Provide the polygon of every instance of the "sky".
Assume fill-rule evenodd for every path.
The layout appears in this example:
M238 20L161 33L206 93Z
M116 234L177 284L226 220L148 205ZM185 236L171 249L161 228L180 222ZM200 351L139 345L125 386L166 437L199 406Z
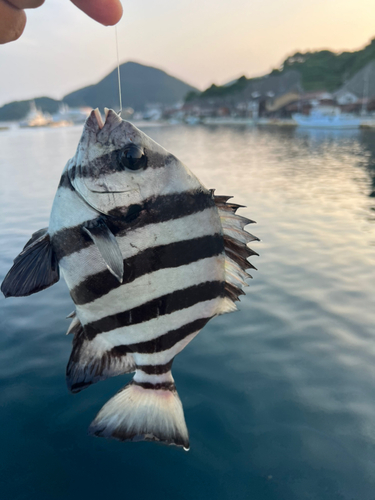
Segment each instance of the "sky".
M329 49L336 51L360 49L375 37L375 0L122 0L124 15L117 27L120 62L133 61L156 67L202 90L213 84L223 84L242 75L259 76L280 65L286 56L298 51ZM27 11L28 21L24 34L18 41L0 46L0 105L12 101L44 96L60 99L69 92L99 81L117 66L115 28L101 26L86 16L67 0L46 0L42 8Z

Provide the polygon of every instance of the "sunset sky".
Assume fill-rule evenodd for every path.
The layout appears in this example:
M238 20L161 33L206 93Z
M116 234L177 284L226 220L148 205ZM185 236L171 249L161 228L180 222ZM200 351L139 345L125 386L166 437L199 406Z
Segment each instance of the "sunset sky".
M131 60L158 67L202 90L212 83L223 84L241 75L252 76L262 75L280 64L286 56L299 51L327 48L337 51L359 49L375 36L375 0L127 0L123 0L124 15L118 26L120 62ZM47 0L40 9L28 12L28 22L23 36L17 41L0 47L0 105L10 101L46 95L55 98L61 98L66 94L83 86L97 82L116 66L115 29L103 27L87 17L67 0Z

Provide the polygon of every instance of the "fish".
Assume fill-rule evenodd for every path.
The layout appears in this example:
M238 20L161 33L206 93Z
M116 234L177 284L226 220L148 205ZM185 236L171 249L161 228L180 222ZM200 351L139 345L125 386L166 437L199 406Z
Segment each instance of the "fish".
M75 306L67 334L73 335L72 348L66 371L67 386L73 394L107 378L134 372L133 379L104 405L89 427L89 434L124 441L154 441L189 449L189 435L182 405L171 371L174 359L213 317L237 310L236 303L247 285L248 269L255 268L247 259L258 253L248 248L248 243L259 240L244 228L253 221L235 213L241 206L230 202L231 197L216 195L214 190L205 188L194 174L178 159L129 122L124 120L113 110L105 109L105 120L96 108L87 118L75 155L67 163L62 173L53 203L48 226L34 233L14 262L0 288L5 297L27 296L50 287L63 276Z

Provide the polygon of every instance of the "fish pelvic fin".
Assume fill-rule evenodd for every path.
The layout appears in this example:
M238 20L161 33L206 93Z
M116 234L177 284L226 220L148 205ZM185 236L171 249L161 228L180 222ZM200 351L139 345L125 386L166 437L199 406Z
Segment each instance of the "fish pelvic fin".
M229 202L230 196L215 196L212 189L212 195L219 213L223 232L225 255L225 295L235 308L234 302L239 301L239 296L245 294L243 288L248 286L245 280L253 277L246 271L249 269L257 269L247 260L249 256L260 255L248 247L248 243L259 240L260 239L248 232L244 227L255 222L239 215L235 212L243 206ZM228 304L224 307L222 312L231 312L233 309Z
M15 297L28 296L48 288L59 280L59 269L57 259L52 247L47 227L34 233L21 252L16 258L12 267L7 274L1 286L1 290L5 297Z
M92 240L97 247L109 271L117 278L121 284L123 280L124 267L122 255L116 238L102 219L99 219L93 222L88 223L81 228Z
M67 334L74 334L72 350L66 370L66 380L68 388L72 393L77 393L95 383L102 380L115 376L135 371L135 364L132 355L129 353L120 357L112 355L109 346L104 341L102 349L93 343L86 334L84 328L76 316L74 318Z
M97 436L132 442L143 441L154 441L169 445L175 445L189 450L189 438L182 405L170 372L163 375L163 382L155 382L156 376L150 377L154 382L138 382L138 369L134 379L105 404L89 427L89 434Z

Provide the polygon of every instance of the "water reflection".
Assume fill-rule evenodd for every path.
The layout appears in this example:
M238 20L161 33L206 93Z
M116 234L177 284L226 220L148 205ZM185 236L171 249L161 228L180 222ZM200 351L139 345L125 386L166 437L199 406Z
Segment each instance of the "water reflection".
M363 131L361 135L361 142L363 145L364 149L362 157L359 158L358 163L359 165L364 167L367 169L370 179L371 188L369 192L369 197L375 197L375 132L369 131ZM372 208L374 209L374 205Z
M317 147L323 152L325 148L333 149L338 151L340 155L350 152L355 157L357 165L368 171L370 182L370 187L368 195L371 197L375 197L375 131L363 130L335 130L313 129L297 129L294 137L303 139L305 146L310 148Z
M150 444L128 445L87 438L86 429L96 412L128 379L123 377L111 379L72 397L65 389L64 373L72 340L64 335L67 326L64 318L73 308L66 287L62 282L37 295L20 299L0 299L0 428L1 498L44 500L54 498L119 497L126 487L127 496L205 500L209 499L300 500L306 498L325 500L372 500L374 495L375 403L375 314L374 299L375 265L373 212L375 183L375 134L369 131L333 131L232 127L178 127L145 128L146 132L186 163L207 187L216 188L218 194L235 195L235 202L246 204L242 214L259 222L250 229L263 240L254 249L261 253L255 264L259 269L240 305L241 312L215 318L176 360L174 374L184 406L191 437L191 451L187 454ZM50 207L63 166L76 149L81 130L71 129L6 131L0 135L0 276L1 280L32 231L46 226ZM100 481L92 481L92 470L101 470Z

